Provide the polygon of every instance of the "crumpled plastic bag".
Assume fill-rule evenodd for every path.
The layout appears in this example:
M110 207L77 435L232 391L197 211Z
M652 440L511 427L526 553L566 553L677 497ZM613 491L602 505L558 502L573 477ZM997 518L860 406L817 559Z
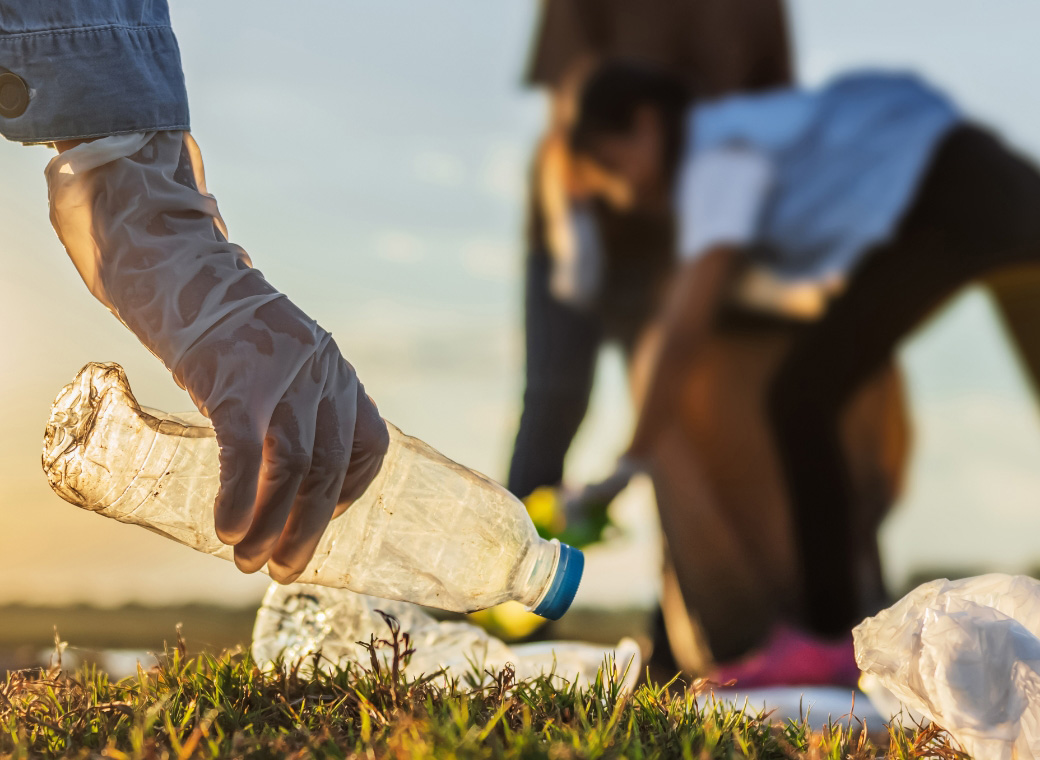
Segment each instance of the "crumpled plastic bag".
M858 666L910 709L945 728L972 757L988 760L1040 758L1040 581L1022 576L991 574L957 581L937 580L920 586L890 608L863 622L853 631Z

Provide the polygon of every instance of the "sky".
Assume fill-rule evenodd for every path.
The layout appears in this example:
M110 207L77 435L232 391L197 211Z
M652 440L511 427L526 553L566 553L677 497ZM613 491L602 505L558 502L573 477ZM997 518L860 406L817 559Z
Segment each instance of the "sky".
M504 478L522 390L521 282L525 180L528 157L545 114L541 95L523 90L519 83L537 7L535 0L306 0L292 7L269 0L177 0L172 10L189 88L194 133L206 158L207 178L231 232L269 279L332 332L387 418L458 460L500 479ZM191 407L160 364L88 294L50 229L42 171L51 154L47 148L0 144L0 394L5 410L0 456L0 599L52 604L207 601L253 604L267 582L139 530L81 512L50 493L39 467L40 442L51 399L87 360L113 360L124 365L142 404L172 410ZM915 567L934 565L1022 570L1040 563L1040 522L1040 420L983 295L970 292L904 350L915 430L914 464L908 494L883 533L889 577L897 588ZM800 79L812 85L853 66L913 67L947 89L970 115L993 125L1030 155L1040 154L1040 102L1034 97L1040 5L1024 0L985 5L967 0L796 0L790 4ZM628 537L593 553L579 601L648 604L656 592L656 529L645 482L624 495L618 511ZM575 481L602 474L623 445L630 420L619 357L610 351L602 359L593 409L567 465Z

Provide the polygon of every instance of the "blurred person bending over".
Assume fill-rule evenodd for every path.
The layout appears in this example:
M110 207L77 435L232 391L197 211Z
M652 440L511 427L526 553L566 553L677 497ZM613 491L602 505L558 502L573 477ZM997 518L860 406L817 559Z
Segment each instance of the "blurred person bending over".
M90 291L159 358L213 424L220 448L220 487L214 507L217 536L234 547L238 568L251 573L267 565L274 579L289 583L304 570L327 523L359 496L378 471L388 444L387 430L355 374L328 333L267 282L243 249L230 242L214 198L207 193L201 156L192 136L179 52L165 0L42 3L37 0L0 0L0 135L24 144L54 144L60 153L47 168L52 223Z
M657 318L662 329L628 456L652 461L667 454L675 409L682 404L684 372L704 357L706 341L735 288L742 288L750 271L777 281L812 285L830 294L821 315L797 334L769 388L768 415L792 506L804 583L805 620L816 634L842 639L864 613L855 472L842 440L841 419L855 393L884 368L903 341L944 303L968 284L997 281L1002 311L1035 385L1040 381L1040 334L1035 329L1040 301L1028 297L1040 266L1040 173L985 130L966 121L945 96L911 75L851 73L818 90L783 89L770 93L689 102L680 82L633 65L615 64L603 68L585 85L573 137L574 147L625 188L630 204L676 210L680 269ZM786 662L797 670L814 672L815 664ZM791 647L790 636L776 647Z
M607 203L590 195L590 189L604 185L616 192L617 186L570 152L567 134L575 116L577 96L588 74L605 61L628 59L671 75L688 92L711 98L739 91L765 91L791 84L792 66L783 5L776 0L546 0L528 73L529 83L548 89L551 119L535 157L531 186L526 293L526 384L524 406L509 475L509 488L523 498L539 487L561 484L565 455L586 412L599 347L604 340L619 342L629 361L630 382L637 407L645 385L645 361L657 336L651 321L675 267L674 215L664 206ZM789 510L765 414L764 393L789 345L820 297L815 288L793 289L752 277L741 307L732 306L716 325L699 361L685 369L681 403L668 447L661 447L652 475L666 543L661 618L656 625L653 663L665 679L678 667L690 674L702 675L715 660L732 658L763 642L780 618L796 616L800 585ZM868 609L885 603L875 531L898 489L909 438L899 375L889 366L867 385L851 405L843 425L859 496L861 598ZM579 497L611 498L633 472L622 461L615 476Z
M576 96L587 73L604 60L627 58L658 67L707 95L772 88L791 82L791 65L785 17L781 0L544 0L526 79L529 85L546 89L549 99L549 123L534 157L530 193L525 318L527 363L524 405L509 473L509 489L523 498L539 487L561 482L565 455L587 410L598 349L604 337L619 341L627 352L632 348L670 264L670 220L658 213L619 213L606 204L581 202L574 197L579 180L565 139L573 117Z

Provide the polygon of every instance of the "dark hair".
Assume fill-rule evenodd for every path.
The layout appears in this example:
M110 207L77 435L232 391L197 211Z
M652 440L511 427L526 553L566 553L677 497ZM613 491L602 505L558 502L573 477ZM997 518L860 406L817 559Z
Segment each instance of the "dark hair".
M592 74L583 87L579 98L577 118L569 138L574 153L587 153L596 137L628 133L633 128L637 112L641 107L650 106L658 110L665 133L665 168L671 174L679 160L683 145L683 125L686 111L693 98L680 81L662 72L630 62L616 61L605 64Z

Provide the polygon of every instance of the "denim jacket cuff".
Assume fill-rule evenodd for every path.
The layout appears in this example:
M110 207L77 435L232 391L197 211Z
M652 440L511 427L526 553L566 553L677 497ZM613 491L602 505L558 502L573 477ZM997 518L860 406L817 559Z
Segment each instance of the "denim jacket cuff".
M0 35L0 134L13 141L40 143L134 132L189 129L189 111L178 46L173 31L168 25L138 26L107 25Z

